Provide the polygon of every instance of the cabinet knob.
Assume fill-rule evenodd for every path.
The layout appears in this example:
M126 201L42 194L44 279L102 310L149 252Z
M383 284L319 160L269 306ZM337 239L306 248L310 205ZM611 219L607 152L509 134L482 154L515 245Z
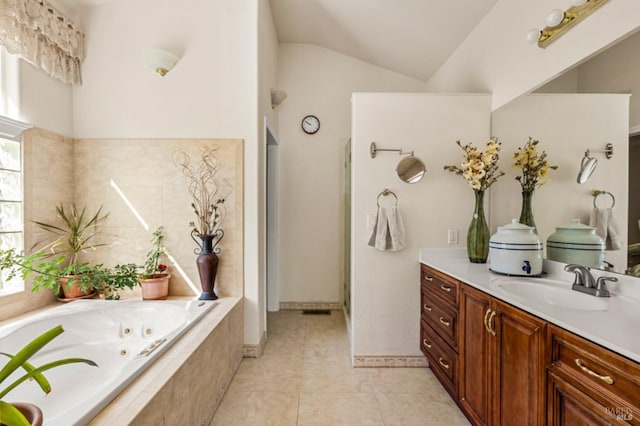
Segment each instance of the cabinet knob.
M587 367L586 367L581 359L577 358L575 360L576 365L583 371L588 374L599 379L608 384L611 385L615 382L613 380L610 376L606 375L608 376L601 375L593 371Z
M429 342L425 339L423 339L423 345L429 349L433 348L432 347L432 345L428 343Z
M442 290L448 293L450 293L452 289L451 287L446 286L443 284L441 284L440 287Z
M450 327L451 323L451 322L446 320L442 317L439 318L440 323L448 327Z
M446 369L449 369L450 367L449 363L448 363L441 357L439 357L438 362L440 365Z
M425 275L424 274L424 279L427 281L431 282L433 281L433 277L432 277Z
M423 305L424 310L431 312L432 310L432 308L426 304Z

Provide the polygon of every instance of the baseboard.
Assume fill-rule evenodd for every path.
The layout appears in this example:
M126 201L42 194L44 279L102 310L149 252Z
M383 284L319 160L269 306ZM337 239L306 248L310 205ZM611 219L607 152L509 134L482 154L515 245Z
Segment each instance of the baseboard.
M337 311L342 310L341 303L337 302L280 302L279 306L281 310L285 311L290 310L326 310Z
M378 368L382 367L397 368L423 368L428 367L428 362L425 356L396 356L390 355L388 356L354 356L353 363L353 367L358 368Z
M243 358L258 358L262 355L264 348L266 344L267 336L266 332L264 332L260 340L260 343L257 345L244 344L243 353Z

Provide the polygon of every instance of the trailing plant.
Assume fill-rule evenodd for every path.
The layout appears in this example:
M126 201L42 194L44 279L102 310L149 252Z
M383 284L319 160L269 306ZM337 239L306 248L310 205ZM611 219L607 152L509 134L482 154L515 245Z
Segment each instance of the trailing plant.
M164 229L161 225L153 232L151 241L152 247L146 256L143 273L139 276L142 279L156 278L158 274L163 274L167 272L167 266L159 261L165 253L166 249L163 244L165 236Z
M126 288L130 289L138 285L138 266L134 264L117 265L113 268L108 268L101 264L95 265L89 265L88 263L72 264L65 265L66 256L59 256L50 260L46 253L40 252L29 254L18 252L14 249L8 250L0 250L0 270L6 272L6 279L10 280L17 276L25 280L33 276L32 287L33 292L43 289L49 289L57 295L61 294L61 283L60 278L69 278L65 286L70 287L75 284L83 291L102 290L108 290L116 295L112 298L119 298L117 291Z
M41 349L64 331L62 326L58 325L37 337L28 343L15 354L0 352L0 354L10 359L0 371L0 386L15 371L22 368L26 373L3 388L0 387L0 413L2 413L2 423L7 425L26 426L30 425L29 421L25 418L19 410L9 403L4 400L5 395L27 380L32 379L36 382L45 394L51 393L51 386L44 375L42 373L53 368L67 364L78 363L82 363L97 367L99 366L92 360L81 358L67 358L53 361L37 367L27 361Z
M216 175L221 165L216 156L217 146L213 145L201 148L200 164L193 164L190 157L186 152L179 150L174 153L174 163L182 168L182 171L188 182L188 191L192 198L191 206L198 220L190 222L194 233L202 235L212 235L219 229L224 217L224 206L225 198L231 190L224 191Z

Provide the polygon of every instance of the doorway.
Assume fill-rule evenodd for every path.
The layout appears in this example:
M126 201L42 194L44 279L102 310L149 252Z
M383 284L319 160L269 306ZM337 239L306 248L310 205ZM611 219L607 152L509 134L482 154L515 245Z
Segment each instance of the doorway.
M279 252L278 229L279 225L278 218L278 141L276 136L265 119L266 160L265 181L266 189L265 187L266 206L265 210L266 236L266 299L267 311L279 311L279 305L280 301L279 294Z

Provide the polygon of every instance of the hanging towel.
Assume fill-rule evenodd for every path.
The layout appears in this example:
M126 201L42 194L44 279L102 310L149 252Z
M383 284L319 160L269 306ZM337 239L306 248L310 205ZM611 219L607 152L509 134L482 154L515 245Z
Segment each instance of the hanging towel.
M403 249L406 245L404 239L404 227L396 207L394 206L388 210L384 207L379 207L376 218L376 222L368 243L368 245L382 251L397 251Z
M396 206L392 206L388 213L389 232L391 236L391 244L390 251L397 251L406 248L405 239L404 227L398 210Z
M618 223L613 213L612 208L594 208L591 213L590 220L590 226L595 227L598 235L604 239L607 250L619 250L624 248L623 242L620 233Z

